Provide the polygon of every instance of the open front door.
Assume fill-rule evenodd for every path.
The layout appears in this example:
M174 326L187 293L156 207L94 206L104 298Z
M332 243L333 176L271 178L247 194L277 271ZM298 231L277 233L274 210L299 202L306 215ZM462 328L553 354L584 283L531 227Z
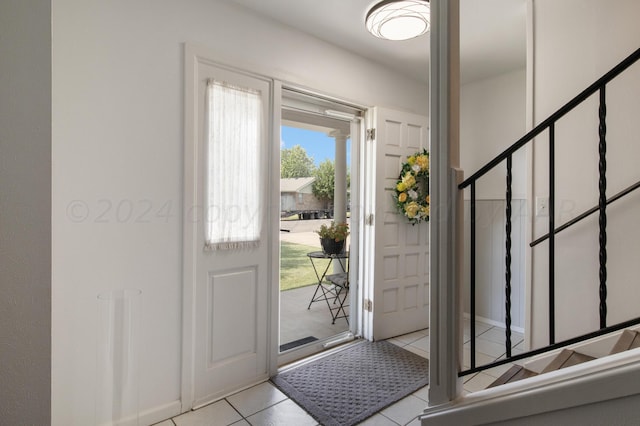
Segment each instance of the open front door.
M392 195L402 166L407 157L428 147L428 117L380 108L374 108L372 124L375 130L372 141L367 142L367 184L372 185L367 191L370 197L367 203L367 239L368 251L365 269L365 297L371 300L372 312L368 314L370 328L365 326L365 336L371 339L379 340L423 329L428 327L429 283L429 226L426 222L411 226L405 217L398 214Z
M241 388L268 378L269 295L271 271L271 245L269 212L266 207L272 197L269 178L272 81L219 67L194 53L190 59L187 51L186 78L185 202L184 331L185 335L183 395L185 406L198 407ZM248 140L256 142L242 153L233 145L241 145Z

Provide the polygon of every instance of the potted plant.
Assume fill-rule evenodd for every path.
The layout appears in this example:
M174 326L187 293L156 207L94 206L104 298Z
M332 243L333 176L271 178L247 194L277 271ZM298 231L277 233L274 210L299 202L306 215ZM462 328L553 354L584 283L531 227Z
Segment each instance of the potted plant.
M329 255L342 253L344 249L345 241L349 233L349 225L345 222L339 223L332 221L330 225L323 224L316 233L320 236L320 240L324 253Z

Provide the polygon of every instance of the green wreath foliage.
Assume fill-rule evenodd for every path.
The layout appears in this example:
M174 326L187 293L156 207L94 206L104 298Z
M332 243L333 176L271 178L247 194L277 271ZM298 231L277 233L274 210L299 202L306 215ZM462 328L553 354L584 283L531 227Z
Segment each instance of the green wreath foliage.
M396 183L394 197L399 212L408 218L409 222L413 225L429 220L430 207L429 186L429 153L425 148L422 152L418 152L407 158L407 162L403 163L401 172Z

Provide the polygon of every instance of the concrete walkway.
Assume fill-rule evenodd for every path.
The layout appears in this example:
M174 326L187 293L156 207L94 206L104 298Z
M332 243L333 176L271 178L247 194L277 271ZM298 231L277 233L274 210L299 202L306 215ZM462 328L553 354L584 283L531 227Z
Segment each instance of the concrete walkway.
M319 237L315 231L320 229L321 225L325 224L328 225L331 223L332 219L314 219L310 220L290 220L280 221L280 237L281 241L305 245L319 248L321 247ZM347 247L349 246L350 238L349 236L347 239Z
M288 220L280 222L280 235L281 241L305 245L320 248L319 236L315 231L319 229L322 224L330 225L331 219L314 219L312 220Z

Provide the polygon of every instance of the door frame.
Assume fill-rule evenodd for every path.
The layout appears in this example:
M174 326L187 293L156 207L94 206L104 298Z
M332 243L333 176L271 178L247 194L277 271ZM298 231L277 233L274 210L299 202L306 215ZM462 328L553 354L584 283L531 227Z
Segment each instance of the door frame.
M362 234L364 219L362 204L363 194L363 177L364 169L361 156L364 151L366 120L369 108L300 86L280 81L274 86L277 112L274 116L274 140L279 141L282 118L282 98L283 88L318 99L346 105L363 112L363 116L351 122L351 168L351 225L350 234L359 238L352 238L350 244L350 253L355 254L349 258L349 280L350 284L349 301L350 310L349 323L349 329L327 340L320 341L283 354L279 353L280 311L280 292L279 283L280 275L279 264L280 258L279 223L276 224L276 231L272 253L278 253L277 264L271 264L274 266L272 295L274 311L273 310L271 333L273 337L271 344L271 374L277 374L279 366L315 355L335 342L347 341L356 336L362 336L362 279L360 275L362 262ZM280 152L279 144L274 145L274 170L272 184L279 188ZM274 213L279 217L279 210ZM352 194L358 194L355 199Z

